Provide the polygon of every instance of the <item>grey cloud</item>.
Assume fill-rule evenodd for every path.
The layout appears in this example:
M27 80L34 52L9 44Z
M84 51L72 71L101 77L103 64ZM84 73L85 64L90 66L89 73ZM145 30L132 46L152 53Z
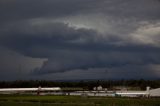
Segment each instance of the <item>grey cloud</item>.
M110 78L114 78L118 75L120 79L126 76L131 78L135 77L140 78L140 77L149 78L149 75L154 76L159 78L160 74L156 74L154 67L160 64L159 32L159 21L160 15L158 14L160 9L160 4L158 0L136 0L132 1L124 0L68 0L48 0L42 1L30 0L26 1L18 0L13 1L7 0L0 0L0 13L1 14L0 21L0 46L1 46L17 53L31 59L30 62L33 62L35 58L44 58L48 60L35 70L29 70L31 75L32 76L36 75L41 77L49 75L58 76L62 75L67 78L70 75L75 75L79 73L79 78L85 74L86 72L89 77L95 78L106 77L101 73L105 74L104 70L109 70ZM139 72L146 73L143 75L137 75ZM99 76L93 75L99 72ZM151 64L153 68L148 68ZM126 74L122 74L124 69ZM26 59L21 58L23 62ZM17 59L20 56L16 56ZM7 61L9 59L5 57Z
M9 28L9 32L8 30L3 32L3 35L0 36L0 44L11 49L21 52L27 55L29 53L31 57L32 55L32 50L39 48L48 48L52 50L57 49L77 49L81 48L81 49L87 45L88 44L90 48L90 44L98 42L98 39L97 32L91 29L82 29L84 28L79 29L75 29L71 27L67 27L69 26L67 24L59 23L54 23L48 25L38 26L24 25L23 29L21 29L21 25L17 27L19 28L18 29L13 27ZM47 52L44 56L48 56ZM39 53L36 55L39 56Z
M0 9L1 17L0 19L3 21L16 21L30 19L37 18L50 17L55 18L60 17L77 14L81 11L86 11L88 7L88 3L90 5L92 5L92 1L93 3L97 0L68 0L70 1L62 0L42 0L38 0L40 1L34 0L26 0L28 1L16 0L13 1L9 0L1 0L0 3Z
M125 66L118 67L104 68L97 68L81 69L66 71L62 73L57 73L43 74L38 76L34 76L35 79L51 79L60 80L64 79L68 80L72 80L79 79L77 80L92 79L102 79L100 80L107 79L112 79L110 80L117 79L139 79L143 78L148 79L154 79L159 78L160 71L155 71L154 69L150 69L150 66L152 65L127 65Z
M139 68L142 66L146 66L150 64L158 64L160 63L159 58L159 53L147 53L147 54L136 52L138 53L126 52L113 52L115 51L110 52L108 51L104 52L100 52L96 53L96 50L93 54L93 52L85 52L67 51L56 51L58 52L53 52L53 57L51 58L46 62L44 64L40 70L37 70L32 73L40 75L51 73L55 73L69 71L79 69L86 70L90 68L101 68L118 69L122 71L122 67L126 67L129 65L130 67L134 67L135 65L139 66ZM130 72L131 69L127 68L129 69L125 68L126 72ZM151 72L149 70L145 72L147 73L147 74ZM137 68L137 71L140 71L140 69Z
M117 69L123 67L138 65L140 66L152 64L160 64L159 58L159 54L160 50L159 47L146 46L128 45L121 46L115 45L110 45L109 41L110 42L115 42L121 40L121 39L114 38L110 37L106 40L102 39L99 33L92 29L83 29L85 28L76 29L73 27L69 27L68 24L60 23L46 23L48 24L36 25L32 26L32 25L21 24L14 28L15 27L7 28L11 31L4 32L4 36L0 36L1 38L1 45L10 49L31 57L48 58L48 60L40 67L31 72L31 75L40 75L52 73L60 73L78 69L86 70L92 68L113 68ZM25 27L21 29L21 25ZM21 30L19 30L16 28L20 28ZM151 73L148 70L147 73Z
M94 14L101 13L108 16L114 16L115 19L122 18L127 18L125 17L131 18L131 17L136 19L138 18L143 20L146 19L159 19L159 14L156 13L159 12L160 7L159 6L160 4L158 0L151 0L153 1L147 0L136 0L132 1L124 0L103 0L99 1L95 0L67 0L69 1L63 0L38 0L40 1L32 0L23 1L21 0L13 0L15 1L7 0L1 0L0 3L1 22L14 21L16 21L37 18L43 18L45 17L56 18L72 16L80 14Z
M25 56L14 51L12 51L8 49L4 48L0 46L0 52L1 50L0 55L0 80L15 80L15 79L19 80L23 78L24 79L26 79L30 77L31 76L28 76L30 72L30 70L34 70L36 68L41 67L41 66L46 59L34 58L30 58L32 57Z
M99 6L98 6L99 11L103 11L104 14L111 16L114 15L112 16L117 16L119 17L114 17L115 19L124 18L134 18L136 20L144 20L142 21L147 20L147 21L150 20L157 19L159 20L160 15L156 13L159 12L160 6L159 8L160 4L159 0L135 0L131 1L125 0L111 0L113 1L108 0L106 1L99 2Z

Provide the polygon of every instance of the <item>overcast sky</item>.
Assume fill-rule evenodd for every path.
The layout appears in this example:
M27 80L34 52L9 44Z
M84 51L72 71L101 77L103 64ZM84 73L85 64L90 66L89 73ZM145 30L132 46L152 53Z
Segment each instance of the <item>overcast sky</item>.
M142 78L147 79L155 79L160 78L160 0L0 0L0 80L23 80L35 79L54 80L101 79L138 79Z

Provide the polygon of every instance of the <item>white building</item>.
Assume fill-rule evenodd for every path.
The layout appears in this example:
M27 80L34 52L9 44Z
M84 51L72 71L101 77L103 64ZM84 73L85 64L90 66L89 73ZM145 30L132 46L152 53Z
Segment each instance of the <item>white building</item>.
M116 95L124 97L142 97L140 96L144 97L148 97L149 95L150 87L146 87L146 91L128 91L126 90L116 91Z
M151 89L149 92L150 96L153 97L160 97L160 88L156 88L158 89Z
M103 87L102 86L98 86L97 89L99 91L103 90Z

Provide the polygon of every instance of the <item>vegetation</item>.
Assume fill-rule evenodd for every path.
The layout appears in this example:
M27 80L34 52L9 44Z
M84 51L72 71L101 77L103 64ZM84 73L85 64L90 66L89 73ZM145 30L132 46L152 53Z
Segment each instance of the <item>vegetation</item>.
M160 98L152 98L148 99L144 98L116 98L98 97L90 97L72 96L45 96L27 95L0 95L0 106L35 106L159 106L160 104Z
M116 86L125 86L137 89L145 90L146 88L146 86L150 86L152 88L156 88L160 87L160 80L145 80L142 79L138 80L111 80L103 81L105 80L91 81L74 81L76 82L70 81L66 82L62 81L64 82L58 81L47 81L43 80L39 81L38 80L22 81L23 80L7 82L8 81L0 81L0 88L12 88L23 87L21 88L26 87L36 87L40 86L45 87L56 87L54 86L65 88L77 88L81 89L82 88L88 90L94 89L93 88L93 87L101 85L103 87L107 88L112 89Z

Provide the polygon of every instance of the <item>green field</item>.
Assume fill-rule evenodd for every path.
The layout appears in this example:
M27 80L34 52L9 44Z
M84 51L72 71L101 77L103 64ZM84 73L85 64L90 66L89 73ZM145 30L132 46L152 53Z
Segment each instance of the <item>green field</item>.
M24 95L0 95L0 106L160 106L160 98L149 98L151 99L143 98L117 98L99 97L90 97L72 96L48 96Z

